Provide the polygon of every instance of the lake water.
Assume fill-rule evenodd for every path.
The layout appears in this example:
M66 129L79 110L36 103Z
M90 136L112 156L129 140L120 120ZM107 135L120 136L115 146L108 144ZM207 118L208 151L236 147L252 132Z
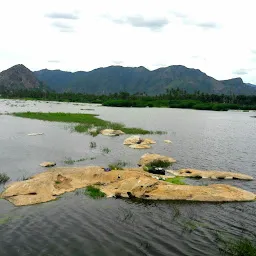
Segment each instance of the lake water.
M93 200L80 193L67 193L56 201L38 205L22 207L16 207L4 200L0 200L0 255L16 256L35 255L41 256L50 255L70 255L75 256L90 255L187 255L191 256L206 255L219 255L217 238L220 236L226 239L256 233L256 202L240 203L219 203L165 202L135 201L116 199ZM138 127L153 130L164 130L168 134L147 136L158 141L150 150L134 150L123 145L123 140L129 136L109 137L100 136L94 137L72 132L72 124L39 121L20 118L9 115L0 115L0 172L6 172L14 181L46 170L38 165L44 161L55 161L58 166L70 166L64 162L69 159L77 160L83 158L88 160L74 163L74 166L99 165L105 166L118 160L122 160L135 167L141 155L147 152L157 153L170 156L178 160L171 168L176 169L188 167L206 170L210 169L234 171L256 176L256 143L256 119L251 117L255 112L219 112L156 108L106 108L99 105L11 100L0 99L0 114L25 111L88 113L99 114L102 119L124 123L128 126ZM233 185L256 193L256 181L233 181L217 181ZM206 185L215 182L208 180L192 180L186 179L186 183ZM27 134L36 132L45 133L41 136L28 136ZM112 151L107 154L101 150L106 146ZM97 148L90 148L90 142L96 142ZM173 144L164 144L164 139L170 139ZM4 189L0 184L0 191Z

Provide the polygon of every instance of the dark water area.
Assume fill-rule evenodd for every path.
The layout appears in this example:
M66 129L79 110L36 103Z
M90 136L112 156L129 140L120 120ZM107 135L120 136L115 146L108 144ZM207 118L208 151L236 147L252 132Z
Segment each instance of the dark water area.
M16 207L4 200L0 200L0 255L41 255L156 255L219 255L219 237L229 238L255 234L256 226L256 202L236 203L221 203L165 202L112 199L93 200L84 195L82 190L62 195L59 200L34 206ZM78 160L84 158L82 162L75 162L72 166L100 165L105 166L118 160L122 160L135 167L141 155L147 152L168 155L178 160L171 169L187 168L186 167L208 170L214 169L241 172L255 177L256 156L256 119L250 117L255 113L249 112L221 112L169 109L106 108L98 105L47 102L0 100L0 113L20 111L64 112L95 113L105 120L123 122L128 126L139 127L152 130L164 130L168 133L164 135L148 135L158 142L149 150L134 150L123 145L123 140L129 136L109 137L100 136L94 137L72 132L72 124L67 124L24 119L7 115L0 115L0 172L5 172L14 181L46 170L38 165L44 161L55 161L58 166L71 166L64 162L68 159ZM218 183L227 183L256 193L256 181L224 181ZM190 180L185 181L191 184L205 184L217 183L207 179L201 180ZM27 134L36 132L45 133L40 136L28 136ZM102 151L106 146L112 151L107 154ZM90 148L90 142L96 142L97 148ZM173 144L165 144L164 139L170 139ZM4 189L0 184L0 191Z

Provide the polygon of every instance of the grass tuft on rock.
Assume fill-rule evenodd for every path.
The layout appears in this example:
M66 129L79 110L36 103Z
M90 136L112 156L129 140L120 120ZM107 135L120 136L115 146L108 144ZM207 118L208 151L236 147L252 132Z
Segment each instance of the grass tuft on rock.
M5 183L10 180L10 178L7 174L3 173L0 173L0 184L3 183Z
M112 170L123 170L123 169L127 164L126 162L119 160L119 161L109 164L108 167Z
M104 192L100 191L100 189L93 186L87 186L85 191L85 195L91 196L90 197L95 199L102 198L106 196Z
M79 123L74 128L75 131L81 133L85 133L89 134L93 136L97 136L101 130L106 129L122 130L125 134L161 134L166 133L161 131L152 131L146 130L139 128L133 128L125 127L125 124L111 122L98 118L97 115L91 114L66 113L59 113L61 112L53 113L31 112L21 112L17 113L13 113L14 116L26 118L35 119L46 121L62 122L73 123Z
M155 160L153 161L149 164L150 166L154 167L158 168L156 167L166 168L170 166L172 164L168 161L159 160Z
M165 181L173 184L180 185L186 185L186 184L184 181L183 183L184 177L175 176L177 177L169 178L165 179Z

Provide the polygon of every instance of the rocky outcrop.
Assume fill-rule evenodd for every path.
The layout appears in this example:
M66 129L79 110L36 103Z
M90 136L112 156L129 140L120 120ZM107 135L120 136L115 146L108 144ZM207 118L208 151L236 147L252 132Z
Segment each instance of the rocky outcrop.
M44 162L39 165L42 167L51 167L56 165L56 163L54 162Z
M56 199L61 194L91 185L97 186L109 197L131 197L156 200L184 200L195 201L218 202L241 201L251 201L255 199L255 194L232 186L226 185L193 186L187 185L175 185L164 181L158 180L142 170L138 168L134 169L114 170L106 173L104 169L98 166L91 167L63 168L55 168L43 173L40 173L27 180L11 183L1 195L2 198L8 200L17 206L30 205L46 202Z
M160 160L165 162L174 163L176 162L176 160L170 157L164 156L157 154L153 154L147 153L143 155L140 159L139 163L138 163L140 166L144 166L149 164L155 161Z
M36 77L32 71L31 71L23 65L19 64L12 67L4 71L0 72L0 92L3 91L13 91L17 90L34 89L47 89L40 82Z
M123 131L119 130L107 129L103 129L105 130L101 130L100 132L102 135L109 136L117 136L125 134Z
M154 144L157 143L153 140L148 138L141 138L140 136L136 135L134 136L132 136L126 139L125 140L123 144L125 145L129 145L130 148L139 149L147 149L151 148L150 144Z
M131 148L136 149L149 149L152 147L150 145L146 144L133 144L128 146Z
M147 145L151 144L155 144L156 142L154 140L146 138L141 138L141 137L137 135L133 135L135 136L132 136L126 139L125 140L123 144L126 145L131 145L136 144L141 141L141 143L139 144Z
M167 171L177 176L185 177L200 178L220 179L228 179L247 180L253 180L253 177L251 176L239 173L230 172L214 171L204 171L193 169L181 169L177 171Z

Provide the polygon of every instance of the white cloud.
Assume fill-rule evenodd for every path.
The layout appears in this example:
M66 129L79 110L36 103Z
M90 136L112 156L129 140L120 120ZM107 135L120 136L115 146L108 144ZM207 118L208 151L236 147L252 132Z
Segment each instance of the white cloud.
M255 52L256 38L254 34L254 26L256 19L254 12L254 0L223 1L219 0L178 0L107 0L97 0L93 1L85 0L64 0L60 1L40 0L8 0L0 7L0 26L1 32L0 55L0 71L18 63L22 63L32 70L36 70L44 68L59 69L74 71L81 70L87 70L119 63L125 66L144 66L150 69L158 67L178 64L200 69L204 72L218 79L227 79L239 75L247 82L256 83L256 56Z

